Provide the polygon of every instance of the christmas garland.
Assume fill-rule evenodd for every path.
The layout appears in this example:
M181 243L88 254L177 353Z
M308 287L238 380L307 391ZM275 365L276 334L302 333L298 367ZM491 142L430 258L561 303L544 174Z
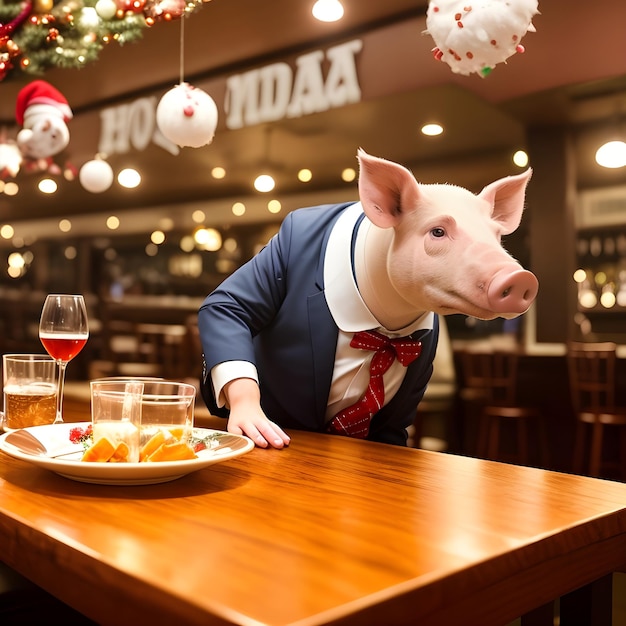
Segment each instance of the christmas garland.
M39 75L52 68L80 68L97 59L104 46L113 41L121 45L141 39L143 29L159 21L176 19L199 8L203 0L0 0L0 81L20 73Z

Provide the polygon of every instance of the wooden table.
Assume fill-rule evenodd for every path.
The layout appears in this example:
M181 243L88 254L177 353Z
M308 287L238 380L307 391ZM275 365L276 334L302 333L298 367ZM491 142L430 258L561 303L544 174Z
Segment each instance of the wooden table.
M406 449L326 435L293 432L292 446L284 450L258 450L167 484L133 487L96 486L74 482L0 453L0 559L97 622L117 626L151 624L214 624L315 626L320 624L390 626L404 624L501 626L528 612L533 624L552 624L551 600L595 581L606 591L608 575L626 562L626 486L622 484L416 449Z

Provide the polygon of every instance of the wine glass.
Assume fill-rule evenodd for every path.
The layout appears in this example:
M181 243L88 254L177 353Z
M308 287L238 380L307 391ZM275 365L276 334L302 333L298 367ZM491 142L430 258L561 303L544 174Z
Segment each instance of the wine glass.
M57 411L55 423L63 423L62 407L65 378L65 371L68 363L82 350L89 336L87 314L83 295L73 295L51 294L46 297L40 318L39 337L44 347L50 356L55 359L59 367L59 373L57 399Z

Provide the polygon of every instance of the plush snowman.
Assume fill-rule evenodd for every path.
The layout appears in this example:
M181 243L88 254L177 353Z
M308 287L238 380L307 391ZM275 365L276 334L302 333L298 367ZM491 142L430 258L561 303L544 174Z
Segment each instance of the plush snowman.
M58 90L44 80L36 80L21 89L17 96L16 107L16 120L22 128L17 134L17 144L24 158L33 160L49 158L57 154L67 147L70 137L68 128L66 123L73 117L72 112L66 99Z

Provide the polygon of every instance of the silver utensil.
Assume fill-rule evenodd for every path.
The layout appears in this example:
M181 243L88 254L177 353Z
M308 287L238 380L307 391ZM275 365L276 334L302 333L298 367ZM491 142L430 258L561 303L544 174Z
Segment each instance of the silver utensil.
M55 451L54 455L49 452L44 444L27 430L20 429L9 433L5 436L5 441L19 449L23 452L34 455L43 456L50 458L56 458L82 452L75 444L71 449L69 447L60 451Z

